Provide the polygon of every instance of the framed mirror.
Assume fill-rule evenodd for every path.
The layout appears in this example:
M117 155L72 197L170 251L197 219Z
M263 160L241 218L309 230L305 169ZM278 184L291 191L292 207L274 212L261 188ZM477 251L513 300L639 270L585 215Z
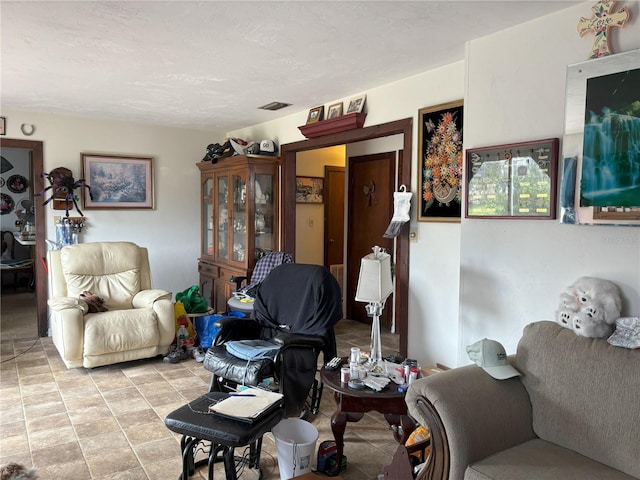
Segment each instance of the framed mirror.
M640 162L636 145L640 144L640 49L608 56L569 66L567 70L565 118L565 132L563 154L567 161L574 158L576 175L575 192L569 192L575 203L576 223L596 224L594 223L640 225Z

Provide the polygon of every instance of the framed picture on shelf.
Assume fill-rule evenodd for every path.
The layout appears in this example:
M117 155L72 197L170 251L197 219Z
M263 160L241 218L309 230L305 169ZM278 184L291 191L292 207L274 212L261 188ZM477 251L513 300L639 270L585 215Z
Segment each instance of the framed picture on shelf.
M467 180L466 199L466 218L537 219L556 219L556 177L559 139L554 138L543 140L488 147L468 149L466 165Z
M328 107L328 110L327 119L331 119L336 118L342 116L343 110L343 102L338 102L340 103L333 104Z
M82 174L86 184L90 186L92 197L86 191L83 195L83 206L87 209L153 209L154 205L153 178L153 157L139 157L82 153Z
M461 217L461 191L463 160L463 100L451 102L421 109L418 113L418 186L419 196L417 217L418 221L459 222Z
M351 99L350 100L347 110L346 114L355 113L362 113L366 99L366 94L364 95L358 96Z
M319 121L323 120L324 106L320 106L312 109L309 112L307 120L307 124L315 123Z
M2 116L0 116L0 135L6 135L6 117Z
M315 204L323 203L324 199L324 177L312 177L296 176L296 203L317 203Z

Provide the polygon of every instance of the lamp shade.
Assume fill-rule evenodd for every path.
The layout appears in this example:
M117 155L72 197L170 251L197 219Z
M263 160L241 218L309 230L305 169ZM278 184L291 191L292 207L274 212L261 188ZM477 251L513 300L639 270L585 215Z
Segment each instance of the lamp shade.
M393 286L391 272L391 258L389 254L383 251L378 247L374 247L374 253L368 255L362 258L355 298L357 302L384 302L393 291Z

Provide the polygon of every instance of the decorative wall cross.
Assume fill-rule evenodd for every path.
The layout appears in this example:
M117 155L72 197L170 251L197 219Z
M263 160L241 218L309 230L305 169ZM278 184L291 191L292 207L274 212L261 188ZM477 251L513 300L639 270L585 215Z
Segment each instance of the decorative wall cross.
M612 12L616 0L599 0L592 8L595 16L590 19L581 17L577 27L577 30L581 37L592 30L595 34L594 41L590 58L597 58L609 55L612 53L609 48L608 39L607 37L609 28L614 27L623 27L630 17L628 9L625 5L619 12Z

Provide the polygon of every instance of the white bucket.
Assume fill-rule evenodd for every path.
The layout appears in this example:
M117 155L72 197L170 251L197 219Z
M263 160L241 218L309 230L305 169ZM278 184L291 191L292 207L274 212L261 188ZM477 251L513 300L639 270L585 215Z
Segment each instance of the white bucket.
M275 438L277 457L281 480L286 480L296 476L311 472L312 464L315 454L315 447L318 436L318 430L309 422L299 419L290 418L281 421L271 430Z

